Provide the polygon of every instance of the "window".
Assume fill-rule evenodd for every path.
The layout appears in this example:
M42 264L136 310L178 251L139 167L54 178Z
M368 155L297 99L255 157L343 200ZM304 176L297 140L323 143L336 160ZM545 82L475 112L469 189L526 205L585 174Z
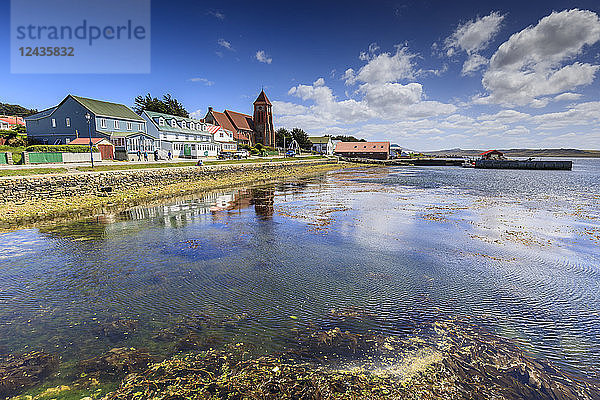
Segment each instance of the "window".
M140 123L139 126L139 131L141 132L145 132L144 127L144 123Z
M107 126L106 121L107 120L103 118L101 119L100 120L100 124L101 128L106 128Z
M159 120L159 125L164 126L165 124L165 119L162 117L160 117Z
M70 120L71 119L67 117L65 120L66 126L66 127L70 127L71 125Z
M52 127L55 128L56 128L56 119L52 118L51 123L52 123Z
M119 121L115 120L114 123L114 129L117 129L118 131L119 127Z
M133 124L131 122L127 122L127 130L129 131L133 130L132 129Z
M66 138L65 141L66 144L69 144L71 140L70 138Z
M175 119L172 119L171 122L171 126L173 127L177 127L177 124Z

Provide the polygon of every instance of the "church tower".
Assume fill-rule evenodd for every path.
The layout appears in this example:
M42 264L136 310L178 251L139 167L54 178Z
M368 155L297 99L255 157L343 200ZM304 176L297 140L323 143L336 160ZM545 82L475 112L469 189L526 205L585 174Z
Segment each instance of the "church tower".
M263 89L260 93L254 104L254 109L253 120L255 136L255 143L261 143L266 146L275 147L276 144L275 139L275 133L273 125L272 106Z

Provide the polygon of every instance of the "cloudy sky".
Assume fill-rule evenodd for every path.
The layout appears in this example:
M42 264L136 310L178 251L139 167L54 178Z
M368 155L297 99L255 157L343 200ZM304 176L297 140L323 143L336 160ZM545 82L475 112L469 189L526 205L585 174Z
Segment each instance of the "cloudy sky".
M463 2L410 0L303 2L298 3L280 2L162 2L152 1L152 73L135 75L44 75L10 75L8 60L0 60L0 101L41 109L55 104L69 93L132 105L134 96L150 92L156 96L169 92L198 116L204 115L208 106L251 113L251 103L263 86L274 104L276 127L300 127L312 134L349 134L375 140L388 140L408 148L422 150L461 148L559 147L600 149L600 3L596 1L529 1ZM9 50L9 30L0 29L0 45ZM9 25L7 11L0 16L0 27Z

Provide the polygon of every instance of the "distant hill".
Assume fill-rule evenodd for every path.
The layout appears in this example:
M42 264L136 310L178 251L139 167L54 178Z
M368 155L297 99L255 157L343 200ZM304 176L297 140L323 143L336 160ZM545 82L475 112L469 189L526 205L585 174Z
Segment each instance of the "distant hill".
M0 115L13 116L26 117L33 114L37 113L37 110L33 109L28 109L19 105L15 105L4 103L0 103Z
M600 150L559 149L510 149L506 150L498 149L507 157L577 157L600 158ZM446 150L427 152L423 154L439 157L466 157L473 157L479 155L486 150L474 150L451 149Z

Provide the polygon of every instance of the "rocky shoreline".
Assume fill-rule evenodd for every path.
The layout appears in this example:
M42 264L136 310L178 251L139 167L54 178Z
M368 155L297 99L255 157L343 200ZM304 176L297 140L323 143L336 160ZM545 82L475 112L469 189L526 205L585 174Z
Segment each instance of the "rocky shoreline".
M315 160L305 161L300 160L284 162L196 167L183 167L156 169L82 173L32 177L0 178L0 229L12 229L29 226L41 222L64 218L75 219L93 215L104 209L118 210L154 200L192 194L198 192L240 185L257 184L284 178L302 178L352 166L347 163L339 163L335 160Z

